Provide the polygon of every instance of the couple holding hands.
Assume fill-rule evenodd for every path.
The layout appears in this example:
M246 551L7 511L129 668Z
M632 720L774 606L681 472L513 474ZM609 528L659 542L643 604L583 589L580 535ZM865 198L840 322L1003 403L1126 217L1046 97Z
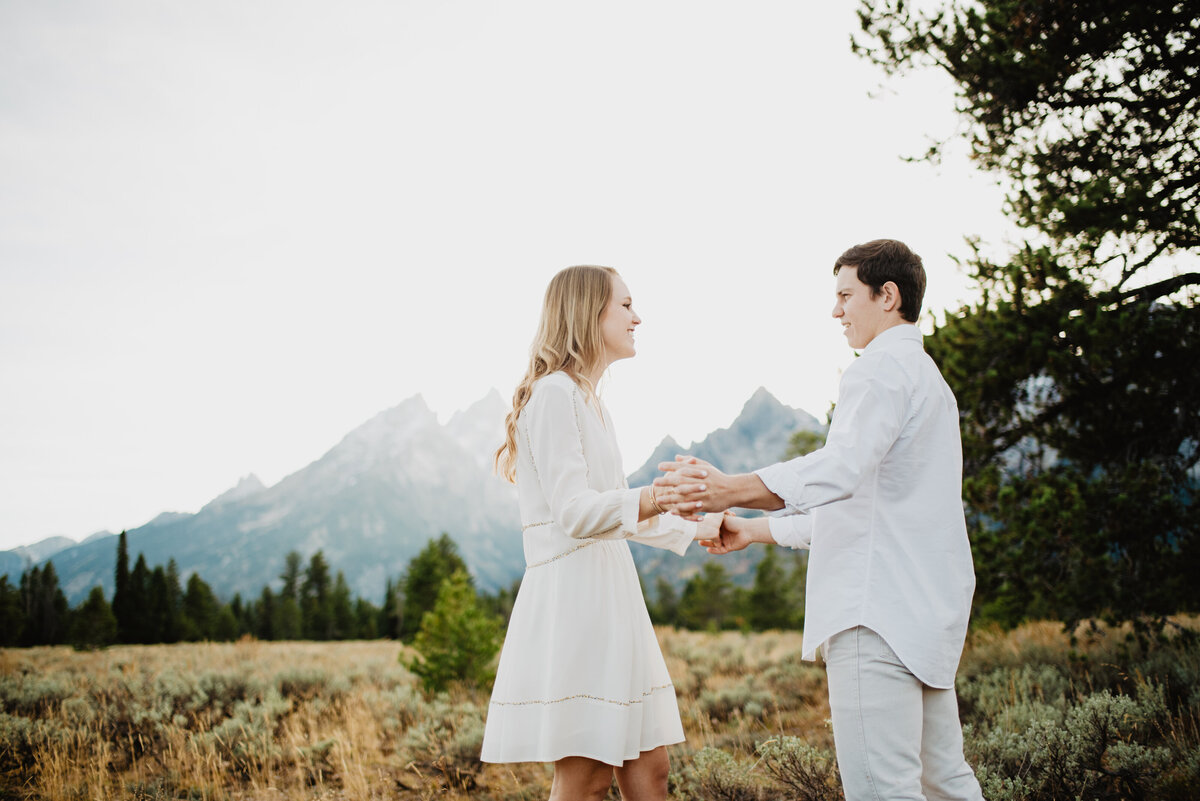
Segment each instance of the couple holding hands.
M496 463L498 473L517 484L527 568L510 619L488 713L481 758L485 762L553 762L552 801L605 798L614 774L624 800L657 801L667 798L668 746L685 740L675 695L648 613L627 540L682 553L696 539L714 555L742 549L753 543L809 549L803 659L814 660L819 649L826 665L835 746L846 799L982 799L979 786L964 757L954 684L975 582L961 499L962 462L957 402L923 345L916 323L926 286L922 260L901 242L884 239L851 247L835 261L835 317L859 357L844 372L825 447L805 456L740 475L727 475L712 465L685 456L659 466L664 472L650 487L628 488L609 413L596 395L597 382L610 363L635 355L634 330L641 323L624 280L611 268L584 266L562 269L549 283L527 373L516 389ZM732 508L768 510L768 517L738 518Z

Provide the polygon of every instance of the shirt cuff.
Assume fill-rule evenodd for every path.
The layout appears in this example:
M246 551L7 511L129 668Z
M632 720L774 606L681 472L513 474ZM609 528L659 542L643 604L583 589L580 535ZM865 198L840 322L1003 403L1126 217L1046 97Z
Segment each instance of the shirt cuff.
M760 469L755 472L767 489L782 499L788 509L795 509L804 484L796 478L794 467L785 462L781 462Z
M813 526L812 514L803 513L779 517L772 517L768 519L769 530L773 539L780 545L796 549L811 549Z

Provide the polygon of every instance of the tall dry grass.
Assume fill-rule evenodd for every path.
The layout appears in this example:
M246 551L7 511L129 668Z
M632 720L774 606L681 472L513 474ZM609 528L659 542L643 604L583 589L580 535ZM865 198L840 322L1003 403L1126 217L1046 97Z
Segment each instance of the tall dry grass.
M425 697L401 661L411 656L396 642L242 643L116 647L92 653L56 648L0 651L0 798L74 801L85 799L488 799L518 801L547 797L552 769L543 765L484 766L477 761L488 692L461 687L436 697ZM824 671L819 665L801 661L799 632L703 633L662 629L659 636L677 691L688 743L672 748L674 798L837 798ZM975 754L994 761L993 778L1004 781L1006 732L1019 733L1032 717L1054 713L1096 690L1147 696L1147 686L1172 695L1172 712L1156 718L1165 747L1185 756L1200 743L1193 704L1200 703L1200 666L1196 650L1135 651L1119 630L1071 643L1056 623L973 632L959 674L965 716L979 733ZM782 793L781 786L809 786L816 789Z

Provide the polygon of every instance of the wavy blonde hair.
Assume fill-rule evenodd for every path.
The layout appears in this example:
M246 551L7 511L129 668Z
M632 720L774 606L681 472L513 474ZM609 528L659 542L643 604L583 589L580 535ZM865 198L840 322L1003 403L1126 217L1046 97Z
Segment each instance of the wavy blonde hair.
M517 444L517 419L531 396L533 385L538 379L557 371L565 372L590 394L595 394L588 377L604 359L604 349L600 320L612 296L613 278L618 273L613 268L581 264L560 270L551 280L545 294L539 327L530 351L529 367L513 394L512 408L505 420L506 439L495 453L494 462L495 473L515 484Z

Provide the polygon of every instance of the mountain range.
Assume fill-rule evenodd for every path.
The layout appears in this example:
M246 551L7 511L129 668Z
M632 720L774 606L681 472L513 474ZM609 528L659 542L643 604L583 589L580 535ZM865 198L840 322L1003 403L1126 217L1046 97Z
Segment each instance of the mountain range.
M380 602L388 579L398 577L427 541L445 531L455 540L480 589L491 592L510 585L523 574L524 561L515 488L491 474L491 455L501 440L507 406L496 390L441 425L419 394L381 413L353 430L319 459L268 488L252 474L193 514L165 513L126 533L131 560L143 553L150 568L174 558L184 581L194 571L221 597L257 597L264 585L278 590L286 553L295 549L306 559L320 549L334 572L342 571L354 595ZM631 486L648 483L657 473L656 464L682 452L696 455L737 473L781 459L791 433L802 428L820 432L824 428L811 414L783 405L762 387L749 400L732 424L685 448L668 436L629 478ZM68 602L75 606L98 584L112 598L117 535L103 531L78 543L62 536L0 553L0 572L15 583L27 568L52 560ZM676 556L640 546L633 551L646 580L663 574L675 584L684 581L708 555L693 548L681 564ZM745 575L753 559L730 561L731 573Z

